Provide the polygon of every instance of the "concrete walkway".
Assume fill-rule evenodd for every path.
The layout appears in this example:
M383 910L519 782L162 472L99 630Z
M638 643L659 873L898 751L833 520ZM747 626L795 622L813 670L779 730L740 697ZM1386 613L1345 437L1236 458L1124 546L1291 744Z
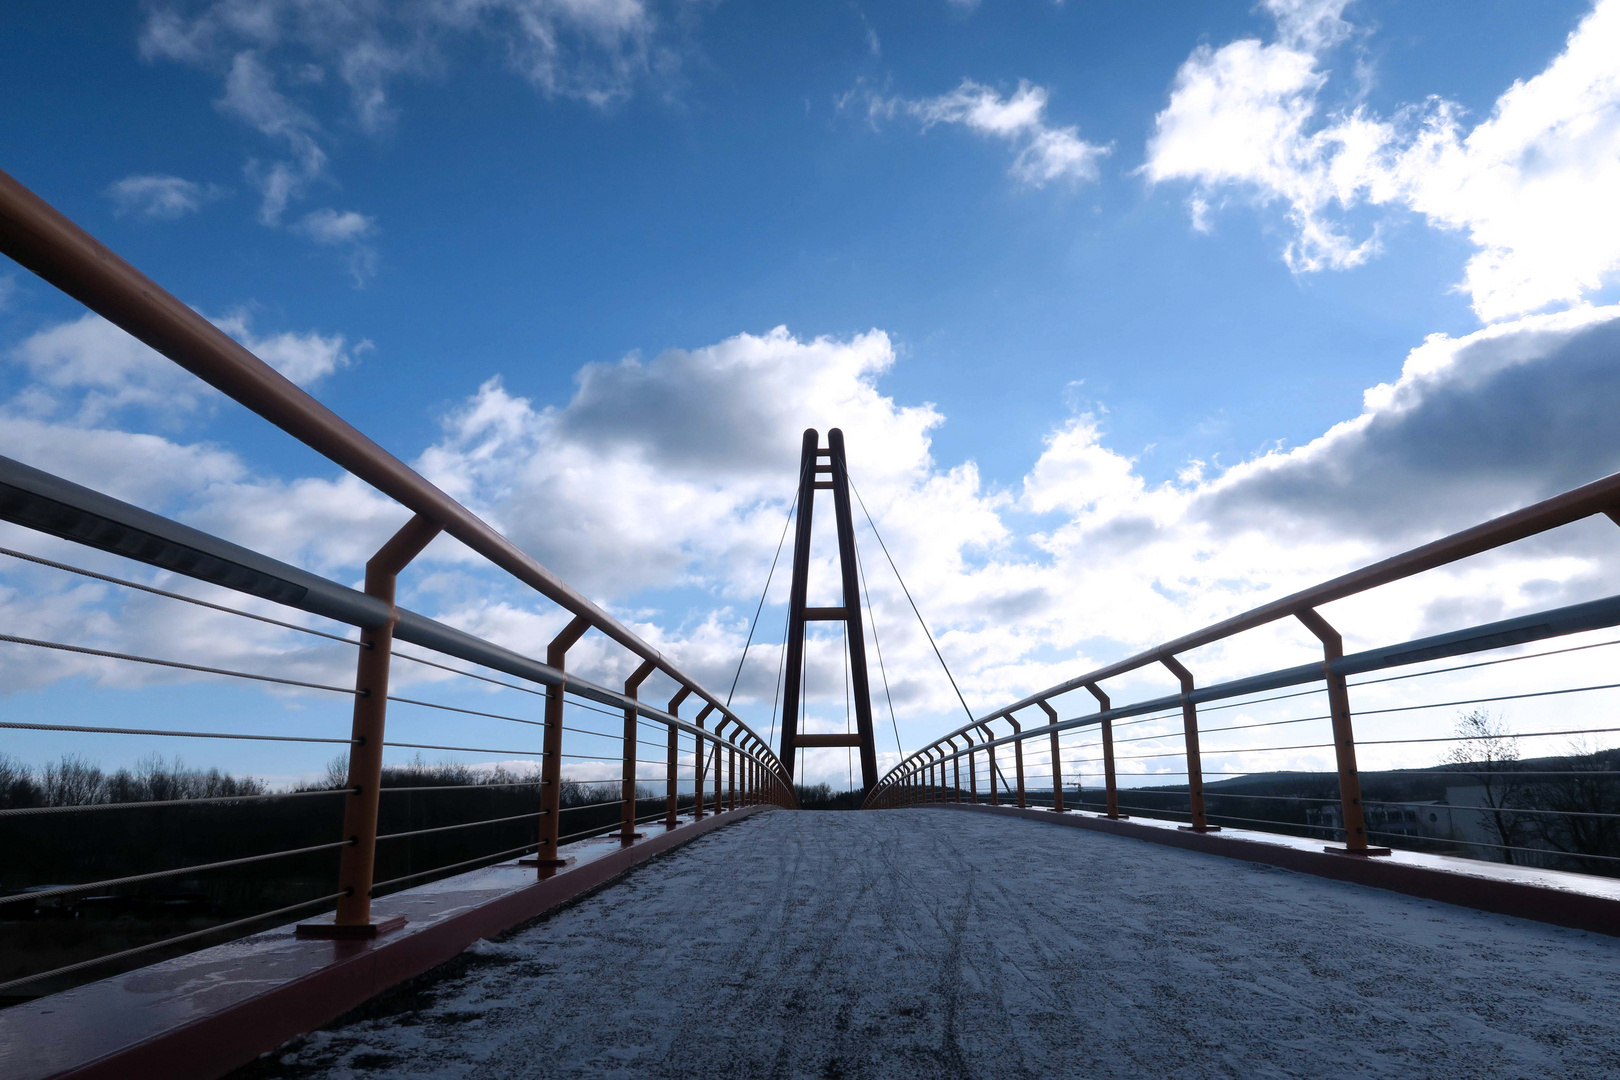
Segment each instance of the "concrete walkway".
M288 1045L238 1077L630 1078L1235 1077L1615 1077L1620 1049L1620 940L1530 923L1125 838L1013 819L928 809L874 813L767 813L719 831L636 871L619 884L499 943L481 943L432 982L377 1000L365 1015Z

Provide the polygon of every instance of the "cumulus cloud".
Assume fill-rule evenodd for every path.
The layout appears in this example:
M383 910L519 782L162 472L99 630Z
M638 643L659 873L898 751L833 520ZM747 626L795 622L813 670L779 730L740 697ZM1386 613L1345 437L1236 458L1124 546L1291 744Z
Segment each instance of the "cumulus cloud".
M1467 263L1463 283L1481 320L1496 321L1558 304L1571 304L1614 280L1620 268L1620 214L1611 195L1620 181L1620 1L1600 0L1570 35L1563 52L1539 75L1513 84L1496 102L1490 116L1469 127L1458 105L1435 97L1382 118L1359 104L1336 108L1324 104L1332 50L1349 36L1341 2L1265 4L1278 21L1277 41L1243 39L1217 48L1199 46L1177 72L1166 108L1157 115L1143 170L1149 182L1190 181L1194 225L1208 228L1210 207L1230 191L1283 207L1293 231L1283 256L1297 272L1358 266L1378 253L1378 228L1356 232L1347 213L1362 206L1412 210L1437 227L1465 233L1478 250Z
M138 216L156 220L174 220L201 209L205 202L220 197L223 193L213 185L206 186L179 177L162 174L139 174L126 177L109 186L106 192L117 214Z
M1009 172L1024 184L1039 188L1060 180L1093 181L1098 178L1100 160L1111 152L1111 148L1081 140L1076 126L1054 127L1045 120L1049 91L1022 79L1013 93L1005 97L993 88L965 79L956 89L936 97L912 100L871 96L868 101L868 114L873 118L903 114L916 118L925 130L938 124L956 124L982 136L1004 140L1019 149Z
M96 426L123 412L136 409L170 423L218 396L210 387L98 315L91 313L38 330L9 350L8 359L27 373L29 381L3 409L8 415L68 419L78 426ZM307 387L353 361L354 356L370 348L369 341L350 346L343 335L288 332L264 336L254 333L249 316L240 310L212 321L294 382Z
M493 377L444 416L441 435L415 459L418 467L711 686L727 686L789 508L802 428L843 427L855 483L973 707L982 710L1375 559L1620 468L1620 454L1604 439L1620 390L1611 359L1620 340L1620 307L1529 317L1456 338L1435 336L1412 350L1398 379L1368 390L1362 411L1304 446L1274 451L1222 471L1193 465L1171 482L1148 483L1132 458L1109 444L1105 414L1079 413L1055 425L1019 483L1006 491L983 482L972 462L937 462L930 440L945 418L929 404L897 402L880 384L899 359L886 333L805 339L782 328L655 355L585 365L568 400L548 407L518 396ZM347 581L405 513L348 477L265 475L209 444L128 430L131 412L28 413L25 392L8 404L0 450ZM1571 531L1433 574L1331 611L1353 649L1615 592L1612 527ZM408 604L527 652L539 652L566 618L441 540L411 569ZM887 676L907 747L958 721L960 708L857 506L858 534ZM18 589L0 598L12 625L126 644L148 627L112 614L100 594ZM1319 656L1305 632L1288 623L1201 651L1188 661L1204 682ZM740 710L768 731L787 574L779 566L766 617L737 693ZM38 395L95 387L112 399L153 393L137 357L118 352L89 374L24 365ZM810 731L841 727L844 679L840 638L818 627L806 657ZM837 603L829 503L820 501L811 560L812 603ZM570 658L571 668L608 682L628 673L623 652L591 634ZM1117 698L1167 689L1147 673L1114 687ZM309 348L310 370L330 367L342 343ZM214 626L221 653L247 647ZM811 770L843 768L837 753L818 756ZM210 656L205 632L179 643Z

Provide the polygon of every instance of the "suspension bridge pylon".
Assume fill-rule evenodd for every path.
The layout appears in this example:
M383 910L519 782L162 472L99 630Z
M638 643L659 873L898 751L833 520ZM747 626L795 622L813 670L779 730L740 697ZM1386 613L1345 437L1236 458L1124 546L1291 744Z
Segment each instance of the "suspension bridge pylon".
M878 779L857 559L844 440L840 428L829 429L827 449L821 449L817 429L810 428L803 435L787 636L780 760L792 780L799 748L850 747L859 748L863 794L871 792ZM802 696L806 629L809 622L841 622L845 624L852 700L856 730L851 733L801 733L798 728ZM841 607L807 607L807 593L815 493L827 489L833 495L843 602Z

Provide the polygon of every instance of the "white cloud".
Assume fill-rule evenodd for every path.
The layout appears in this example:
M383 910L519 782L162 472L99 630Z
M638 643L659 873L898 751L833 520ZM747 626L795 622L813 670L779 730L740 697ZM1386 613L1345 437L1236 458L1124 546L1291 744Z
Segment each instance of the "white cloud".
M944 418L931 405L898 403L879 386L898 359L887 334L808 339L780 330L582 368L570 400L548 408L514 395L493 378L445 417L443 433L416 465L711 686L726 687L788 508L803 427L845 429L857 486L974 708L986 708L1377 558L1620 468L1620 453L1605 436L1620 393L1620 307L1527 318L1460 338L1434 337L1412 350L1399 380L1368 390L1363 411L1305 446L1266 454L1223 471L1192 463L1174 482L1148 484L1132 459L1110 445L1101 415L1079 413L1056 426L1014 493L985 486L972 462L938 463L929 440ZM115 427L108 408L98 422L26 412L27 392L6 406L0 450L349 582L405 513L351 478L262 476L227 451ZM1329 614L1356 648L1616 592L1611 526L1594 532L1568 531L1337 606ZM528 652L541 651L564 617L441 540L411 570L408 604ZM906 746L957 722L960 709L857 507L864 567ZM0 597L7 624L113 644L152 634L194 654L266 662L286 641L240 637L214 624L165 628L113 608L101 594L18 590ZM1202 682L1310 660L1309 637L1288 623L1198 653L1187 661ZM39 395L93 387L114 401L153 392L137 358L114 351L99 369L74 354L27 371ZM806 662L812 730L842 725L843 670L837 637L813 635ZM781 614L768 610L738 692L741 712L768 730ZM812 602L836 602L829 502L822 498L811 562ZM627 673L623 652L591 634L569 660L585 676L612 682ZM310 369L330 369L344 353L340 341L302 345ZM1118 698L1166 689L1148 672L1111 688ZM53 667L18 673L28 685L64 676ZM812 764L829 775L844 765L835 753ZM787 572L779 566L771 603L784 599ZM293 655L300 671L328 662Z
M160 174L139 174L126 177L109 186L106 193L114 204L115 212L121 215L131 214L157 220L173 220L200 210L205 202L219 197L223 193L213 185L206 186L175 176Z
M301 195L309 183L324 175L328 157L316 138L321 129L312 116L295 105L277 88L273 74L254 51L243 51L233 57L225 78L225 93L218 103L220 110L240 118L265 135L285 143L294 160L275 162L267 166L255 160L248 163L248 176L260 187L263 197L259 218L265 225L278 225L290 200Z
M255 129L279 147L279 156L250 158L243 171L261 196L259 219L267 226L280 227L289 208L321 183L330 183L332 133L348 123L376 136L397 120L390 89L400 79L427 80L445 77L452 54L469 42L494 49L506 66L547 97L574 99L605 109L629 97L639 82L669 83L681 60L650 6L642 0L453 0L406 4L350 3L343 0L206 0L200 4L158 0L149 5L139 44L143 58L184 63L218 73L224 82L218 108ZM340 246L358 285L372 273L378 256L356 231L375 232L375 220L353 211L318 210L301 218L294 230L316 242ZM171 185L164 206L180 208L187 193Z
M1279 21L1279 41L1269 44L1250 39L1195 50L1178 72L1167 107L1158 114L1143 171L1150 182L1192 181L1195 226L1207 225L1208 206L1221 190L1234 189L1285 208L1294 233L1284 253L1291 268L1303 272L1360 265L1378 252L1377 227L1356 239L1345 213L1359 206L1409 208L1441 228L1465 232L1479 251L1468 261L1463 284L1482 320L1494 321L1557 304L1572 304L1614 280L1620 268L1620 210L1613 195L1620 181L1620 0L1600 0L1545 71L1506 90L1487 119L1466 129L1458 105L1436 98L1380 118L1362 107L1325 110L1322 99L1330 74L1323 61L1348 32L1339 16L1342 3L1267 4Z
M210 67L246 49L287 55L287 67L307 83L321 83L330 70L347 93L352 114L368 131L384 128L395 116L388 95L389 83L400 77L434 77L446 67L445 48L460 38L486 38L496 46L508 67L548 95L574 97L602 106L627 97L636 81L675 61L655 40L660 22L643 0L473 0L407 5L352 4L336 0L219 0L199 5L153 4L141 35L142 55Z
M365 241L376 232L375 218L353 211L342 211L326 208L306 214L293 230L323 245L339 247L347 252L350 271L358 287L375 273L378 257L376 250Z
M298 225L299 231L320 243L329 244L351 243L365 238L375 231L375 219L354 211L338 211L331 209L322 209L305 215Z
M27 371L30 381L4 409L5 414L68 419L77 426L99 425L125 410L140 410L168 425L218 396L209 386L98 315L88 313L72 321L49 326L30 335L9 351L9 360ZM371 348L365 340L351 347L344 336L289 332L260 337L253 332L249 316L240 311L211 320L291 380L307 387L351 362L356 354Z
M992 88L965 79L955 90L937 97L913 100L872 96L868 102L868 112L873 118L905 113L918 119L925 130L939 124L959 124L978 134L1006 141L1020 148L1010 173L1029 186L1041 187L1059 180L1090 181L1098 178L1100 160L1111 152L1111 148L1081 140L1076 126L1053 127L1045 119L1049 92L1022 79L1013 93L1005 97Z

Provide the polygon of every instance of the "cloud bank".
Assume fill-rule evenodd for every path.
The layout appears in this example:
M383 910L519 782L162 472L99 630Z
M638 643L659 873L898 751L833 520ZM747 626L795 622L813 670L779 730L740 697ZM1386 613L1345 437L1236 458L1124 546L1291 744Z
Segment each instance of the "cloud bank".
M851 449L853 478L975 710L985 708L1391 553L1620 468L1620 453L1605 436L1620 387L1611 359L1620 345L1620 308L1527 317L1458 338L1434 336L1412 350L1397 381L1368 389L1362 411L1308 443L1212 472L1194 464L1173 482L1149 484L1095 415L1075 414L1054 428L1018 485L986 485L972 462L937 462L930 438L946 418L927 403L900 403L880 388L898 358L886 333L802 339L783 327L698 348L585 365L568 402L540 407L491 378L443 417L441 433L414 464L711 685L727 686L789 507L802 428L842 426ZM4 405L3 452L347 581L405 514L349 477L264 475L231 452L185 434L209 403L151 367L149 354L87 318L42 330L9 352L28 385ZM1608 537L1577 531L1456 567L1351 604L1333 616L1353 645L1382 643L1616 591ZM268 656L295 643L201 618L176 621L105 593L37 578L0 598L11 624L37 636L227 660ZM527 652L540 652L563 620L554 610L485 573L455 545L441 541L412 570L407 603ZM956 721L957 703L857 509L867 579L891 690L907 745ZM1205 680L1311 659L1310 639L1282 625L1200 654L1196 671ZM354 351L336 336L292 333L253 339L244 323L234 329L304 381L334 374ZM837 637L813 640L807 665L812 727L841 724L843 666ZM743 714L768 730L781 624L766 621L738 691ZM39 686L73 674L115 681L136 677L97 662L57 657L42 665L4 654L8 686ZM836 602L830 529L819 529L812 555L812 601ZM624 676L625 659L599 642L581 648L578 669L605 680ZM309 653L299 668L344 680L343 665ZM12 546L52 550L50 543L7 533ZM777 573L771 603L785 600L786 574Z

